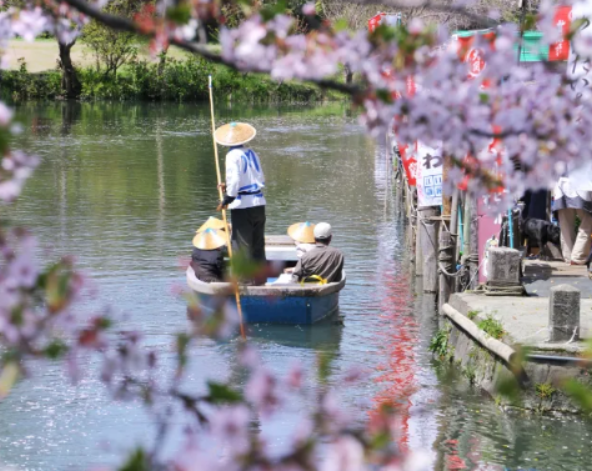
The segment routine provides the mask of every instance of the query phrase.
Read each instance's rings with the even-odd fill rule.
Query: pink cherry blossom
[[[303,384],[304,372],[302,364],[299,362],[295,362],[291,367],[288,373],[287,380],[287,384],[290,389],[297,390],[301,388]]]
[[[351,436],[343,436],[336,439],[333,443],[329,444],[321,466],[321,471],[364,471],[368,469],[365,465],[364,455],[364,451],[360,442]]]
[[[50,28],[50,23],[47,16],[40,7],[36,7],[31,10],[24,9],[19,12],[18,17],[12,24],[12,29],[15,34],[22,37],[26,41],[32,41],[39,35]]]
[[[306,15],[307,15],[311,16],[316,14],[316,7],[314,3],[306,3],[302,8],[302,12]]]
[[[7,279],[8,286],[27,288],[33,287],[37,280],[39,274],[37,266],[32,257],[33,253],[28,253],[24,254],[20,254],[8,264]]]
[[[10,122],[12,119],[13,114],[12,110],[5,105],[5,104],[0,102],[0,126],[7,127]]]
[[[213,437],[228,447],[230,453],[234,455],[240,455],[244,454],[249,450],[250,444],[249,430],[250,420],[250,412],[248,408],[242,405],[237,406],[230,406],[224,407],[214,412],[210,418],[210,424]]]
[[[280,403],[277,379],[264,367],[259,367],[252,373],[251,377],[245,387],[245,395],[248,401],[260,410],[264,414],[268,416],[276,410]]]

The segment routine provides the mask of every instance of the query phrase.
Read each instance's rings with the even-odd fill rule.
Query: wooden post
[[[463,241],[464,239],[462,250],[463,254],[463,258],[468,260],[470,252],[470,245],[471,223],[471,212],[472,206],[470,203],[470,196],[467,194],[465,194],[464,203],[464,216],[463,237]]]
[[[416,227],[415,236],[415,272],[416,276],[423,276],[423,258],[421,240],[422,240],[423,224],[422,217],[423,219],[423,210],[417,209],[415,216]]]
[[[459,235],[458,228],[458,211],[459,191],[456,187],[453,191],[451,206],[450,220],[449,231],[453,240],[453,245],[454,243],[456,249],[458,233]]]
[[[453,195],[447,194],[442,194],[442,215],[446,216],[451,215],[451,211],[453,210],[452,205],[451,196]],[[442,178],[443,183],[448,180],[448,173],[451,167],[452,167],[451,160],[449,156],[445,156],[443,161]]]
[[[438,297],[438,312],[443,315],[443,305],[448,302],[450,295],[454,290],[454,285],[455,279],[445,274],[442,269],[446,270],[448,273],[452,273],[454,268],[454,248],[453,237],[449,231],[441,230],[439,238],[438,257],[439,286]]]
[[[467,202],[470,207],[470,221],[469,228],[470,226],[469,247],[469,253],[470,281],[469,288],[472,290],[478,286],[479,282],[479,259],[482,254],[479,254],[478,243],[478,224],[477,203],[475,198],[467,195]]]
[[[419,226],[419,235],[418,239],[422,258],[417,258],[416,267],[422,267],[423,285],[423,291],[433,293],[437,292],[437,284],[438,280],[437,271],[437,255],[438,235],[439,221],[433,219],[438,215],[439,211],[437,208],[429,207],[418,210],[419,215],[418,222]]]
[[[411,259],[412,263],[417,263],[417,253],[416,249],[417,239],[417,213],[412,213],[409,219],[409,223],[408,228],[409,232],[408,235],[408,239],[409,247],[413,249],[411,250],[412,254]]]

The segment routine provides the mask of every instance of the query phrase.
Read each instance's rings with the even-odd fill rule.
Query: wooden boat
[[[262,323],[302,325],[313,324],[337,312],[338,308],[339,293],[346,283],[346,276],[344,271],[341,281],[321,285],[314,283],[273,284],[274,280],[270,279],[266,285],[258,286],[240,286],[241,304],[245,323]],[[231,284],[223,282],[217,283],[209,283],[198,280],[190,266],[186,273],[188,286],[198,295],[202,309],[209,311],[219,309],[224,302],[235,303]],[[297,263],[296,247],[290,238],[286,236],[266,236],[266,256],[269,263],[285,267],[293,266]]]

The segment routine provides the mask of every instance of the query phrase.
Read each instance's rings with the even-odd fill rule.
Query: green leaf
[[[336,20],[333,25],[335,31],[338,32],[343,31],[348,29],[348,23],[346,19],[345,18],[341,18],[337,20]]]
[[[272,5],[267,5],[262,8],[260,12],[262,18],[264,22],[272,20],[275,16],[280,14],[285,13],[287,8],[285,0],[279,0],[276,4]]]
[[[538,18],[538,14],[532,13],[527,13],[525,16],[523,26],[523,31],[532,31],[537,29]]]
[[[130,455],[124,465],[119,468],[118,467],[118,471],[149,471],[150,467],[148,458],[145,452],[142,448],[136,448]]]
[[[572,40],[575,34],[579,32],[580,28],[582,28],[586,26],[589,22],[590,21],[586,18],[580,18],[576,19],[574,19],[571,23],[569,32],[566,36],[567,41],[568,40]]]
[[[248,279],[254,277],[261,268],[257,263],[253,261],[249,254],[244,250],[239,250],[234,252],[231,262],[232,266],[232,274],[240,279],[244,278]]]
[[[180,5],[169,7],[166,12],[166,18],[178,24],[187,24],[191,18],[191,11],[189,5],[185,4],[180,4]]]
[[[394,40],[397,32],[396,29],[390,26],[382,24],[380,25],[373,31],[372,36],[376,38],[380,38],[387,42]]]
[[[5,364],[0,374],[0,399],[4,398],[11,390],[17,381],[20,375],[20,370],[19,366],[16,362],[12,361]]]
[[[100,317],[95,320],[97,328],[104,330],[105,330],[109,329],[112,325],[113,324],[112,320],[106,317]]]
[[[44,353],[48,358],[53,360],[57,359],[62,356],[68,351],[68,347],[65,343],[60,340],[54,340],[44,349]]]
[[[229,386],[223,383],[210,381],[207,383],[209,392],[207,400],[211,403],[218,404],[230,403],[234,403],[241,402],[243,398],[242,397],[241,393],[233,389]]]
[[[385,89],[379,89],[375,91],[377,96],[382,102],[387,103],[392,103],[393,100],[392,95],[390,91]]]
[[[187,361],[187,356],[186,351],[191,338],[188,334],[184,333],[177,334],[177,340],[176,344],[177,350],[177,358],[180,368],[182,368],[186,365]]]
[[[587,387],[582,384],[576,380],[571,378],[564,383],[563,388],[566,394],[567,394],[578,404],[587,412],[592,412],[592,391]]]
[[[500,381],[497,386],[496,389],[499,394],[509,399],[512,403],[516,403],[520,396],[520,387],[515,377],[511,376],[513,377],[508,377]]]
[[[331,372],[331,364],[334,359],[336,354],[332,352],[320,352],[317,357],[318,369],[318,381],[322,384],[326,384],[329,376]]]

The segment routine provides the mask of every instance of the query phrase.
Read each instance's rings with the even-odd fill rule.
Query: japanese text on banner
[[[434,206],[438,206],[442,205],[442,184],[443,160],[441,148],[436,148],[430,147],[418,142],[417,145],[417,183],[418,207]]]

